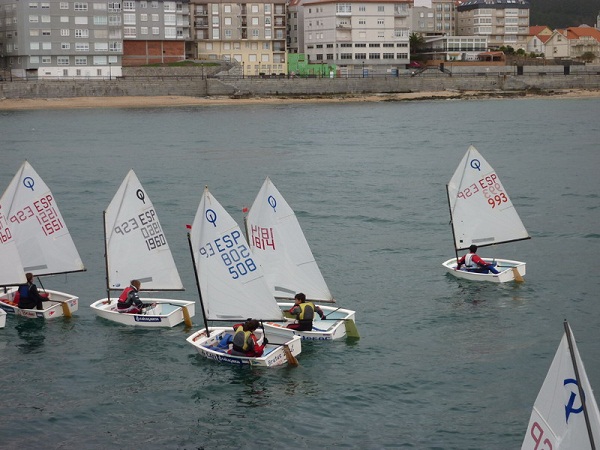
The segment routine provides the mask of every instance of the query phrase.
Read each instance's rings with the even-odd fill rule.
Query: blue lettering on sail
[[[566,421],[568,424],[570,413],[578,414],[583,411],[583,401],[579,408],[574,408],[574,403],[577,396],[576,392],[571,392],[569,400],[567,405],[565,405]],[[573,384],[578,387],[578,382],[574,379],[564,379],[564,386],[567,386],[569,384]]]

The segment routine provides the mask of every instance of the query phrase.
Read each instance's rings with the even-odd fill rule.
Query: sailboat
[[[104,213],[105,251],[107,291],[107,297],[95,302],[90,306],[99,317],[125,325],[145,327],[172,327],[184,322],[188,326],[192,326],[191,317],[195,316],[195,302],[191,301],[160,298],[140,298],[142,302],[152,305],[139,314],[120,313],[117,308],[118,298],[110,298],[110,291],[122,291],[135,279],[139,280],[143,291],[183,291],[183,286],[169,247],[154,206],[133,170],[130,170]]]
[[[18,308],[18,288],[14,287],[0,296],[0,307],[8,313],[30,318],[43,318],[48,319],[64,316],[70,317],[78,308],[78,297],[71,294],[42,288],[40,276],[63,274],[84,271],[85,269],[65,222],[61,214],[54,196],[47,185],[29,163],[25,160],[0,199],[0,210],[3,216],[4,234],[9,233],[14,239],[22,265],[15,264],[15,267],[21,267],[24,272],[31,272],[39,281],[38,289],[47,295],[48,300],[43,303],[43,310]]]
[[[571,329],[566,319],[564,325],[564,334],[541,389],[535,401],[521,450],[543,449],[554,450],[583,450],[596,448],[596,443],[600,443],[600,413],[595,399]]]
[[[315,259],[294,212],[268,176],[264,182],[246,217],[246,233],[254,256],[263,268],[269,286],[280,307],[286,311],[293,307],[295,293],[303,292],[309,301],[321,303],[336,303]],[[355,323],[355,311],[329,306],[319,305],[327,319],[322,321],[316,314],[312,331],[299,331],[286,328],[286,324],[272,323],[264,324],[274,332],[299,335],[305,340],[330,340],[348,337],[359,338]]]
[[[487,263],[496,263],[498,274],[467,271],[464,267],[456,271],[459,251],[468,249],[472,244],[481,247],[529,239],[530,237],[514,207],[496,172],[481,155],[474,146],[470,146],[447,186],[447,192],[456,257],[445,261],[443,265],[447,272],[456,277],[476,281],[486,281],[499,283],[511,281],[522,281],[526,271],[526,262],[480,256]]]
[[[204,319],[205,327],[189,336],[186,340],[204,357],[221,362],[266,367],[271,367],[286,364],[297,365],[296,357],[301,351],[301,339],[297,336],[284,337],[268,334],[268,342],[262,356],[258,357],[235,356],[228,353],[226,347],[222,344],[224,338],[233,333],[232,326],[209,326],[208,321],[239,323],[251,318],[261,321],[284,321],[283,313],[277,304],[266,282],[260,265],[255,262],[245,238],[238,225],[206,187],[195,216],[188,237]],[[265,333],[257,330],[256,334],[262,344]]]

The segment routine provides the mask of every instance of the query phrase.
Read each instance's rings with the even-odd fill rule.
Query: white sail
[[[530,238],[508,195],[495,171],[474,147],[470,146],[448,185],[448,195],[455,240],[455,249],[460,250],[466,249],[472,244],[484,246]]]
[[[0,204],[0,286],[5,286],[22,284],[26,283],[25,273],[18,251],[15,241],[12,237],[12,233],[7,220],[3,213],[2,207]]]
[[[198,278],[204,311],[207,320],[244,320],[248,318],[263,320],[283,320],[283,314],[276,302],[266,282],[260,265],[254,260],[243,234],[235,221],[209,192],[206,187],[193,222],[190,234],[190,240]]]
[[[133,278],[141,281],[143,290],[182,290],[183,286],[165,236],[154,207],[133,170],[130,170],[126,176],[105,212],[105,225],[109,289],[124,289]]]
[[[583,450],[592,448],[584,414],[573,362],[569,348],[567,331],[570,335],[574,357],[578,370],[593,438],[596,445],[600,444],[600,413],[570,327],[566,324],[566,329],[545,380],[535,402],[525,437],[522,446],[522,450],[545,449],[560,450]]]
[[[294,298],[295,293],[302,292],[311,300],[333,301],[333,298],[314,257],[294,212],[267,176],[246,218],[247,230],[250,245],[254,255],[263,268],[268,284],[272,287],[274,296],[278,298]]]
[[[26,160],[13,179],[0,200],[0,204],[5,218],[7,219],[18,249],[25,272],[32,272],[35,276],[81,271],[85,269],[53,194],[41,178]]]

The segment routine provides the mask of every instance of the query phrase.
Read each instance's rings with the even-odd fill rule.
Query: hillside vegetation
[[[596,0],[530,0],[530,25],[546,25],[551,29],[571,27],[579,26],[583,24],[591,26],[595,26],[597,16],[600,12],[600,2]]]

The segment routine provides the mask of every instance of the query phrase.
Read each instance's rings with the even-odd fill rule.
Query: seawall
[[[577,89],[600,90],[600,72],[590,72],[567,75],[549,72],[521,75],[505,73],[465,73],[448,75],[440,72],[429,74],[407,75],[366,78],[270,78],[229,76],[214,78],[202,76],[130,76],[107,80],[10,80],[0,82],[0,98],[15,99],[139,96],[185,96],[200,97],[223,96],[237,97],[274,96],[300,97],[307,96],[371,94],[384,93],[432,92],[450,90],[463,91],[501,91],[508,92],[531,91],[548,91],[566,89]]]

